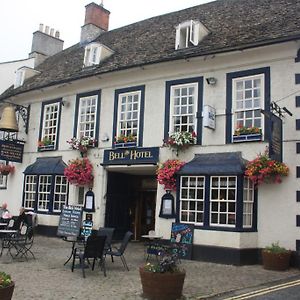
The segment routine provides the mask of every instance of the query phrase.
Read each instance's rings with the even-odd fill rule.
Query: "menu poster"
[[[69,206],[64,206],[60,216],[58,228],[57,235],[62,236],[79,236],[80,229],[81,225],[82,215],[82,208],[78,206],[74,206],[68,205]]]

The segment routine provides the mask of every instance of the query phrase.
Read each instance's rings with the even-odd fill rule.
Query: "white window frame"
[[[210,226],[223,227],[236,227],[237,201],[237,176],[211,176],[210,179],[210,195],[209,199],[210,205]],[[234,179],[233,178],[235,179],[235,188],[234,186],[235,194],[234,199],[228,199],[229,191],[233,189],[233,188],[228,185],[230,179]],[[220,193],[222,187],[222,190],[226,190],[226,200],[225,198],[219,199],[221,198]],[[212,219],[212,214],[217,214],[218,218],[218,222],[213,222]],[[217,190],[218,192],[218,197],[214,199],[212,198],[213,190]],[[225,215],[226,219],[226,223],[221,223],[220,221],[221,215]],[[213,187],[213,180],[214,178],[218,179],[218,185],[217,187]],[[233,212],[229,210],[229,205],[232,204],[233,202],[235,207],[234,212]],[[226,178],[227,185],[226,186],[222,186],[221,184],[221,180]],[[230,223],[230,218],[232,214],[234,217],[234,223]],[[213,210],[214,203],[218,205],[218,210]],[[222,211],[221,207],[225,205],[221,205],[223,204],[227,205],[226,206],[226,210]]]
[[[92,44],[88,44],[85,48],[84,61],[84,66],[86,67],[90,66],[97,65],[100,63],[101,51],[101,45],[97,43],[90,43]]]
[[[43,122],[41,139],[48,138],[52,141],[54,149],[57,145],[58,132],[59,120],[61,105],[61,103],[59,102],[55,102],[53,103],[46,104],[44,105],[43,118]],[[57,111],[53,110],[57,107]],[[56,113],[56,117],[54,117],[55,115]]]
[[[25,77],[25,70],[21,69],[22,70],[17,70],[15,74],[15,79],[14,88],[17,88],[23,85]]]
[[[7,176],[5,175],[1,175],[0,173],[0,189],[7,189]]]
[[[175,49],[181,49],[189,47],[189,45],[193,45],[196,46],[199,44],[200,34],[200,21],[189,20],[179,24],[176,28],[176,30]]]
[[[199,93],[198,88],[198,83],[194,82],[196,83],[189,83],[185,84],[173,85],[171,87],[170,112],[170,116],[169,125],[170,123],[169,133],[172,133],[176,131],[186,131],[193,132],[197,133],[197,120],[196,116],[197,112],[198,94]],[[190,124],[193,124],[193,130],[187,128],[187,130],[178,130],[175,128],[179,125],[175,125],[175,118],[177,117],[182,119],[185,115],[187,118],[192,117],[193,119],[193,123],[191,123],[187,121],[188,126],[190,126]],[[186,97],[187,104],[183,104],[182,103],[183,98],[186,96],[182,96],[182,90],[185,89],[190,90],[188,89],[192,87],[194,88],[194,93],[193,97],[195,102],[191,105],[188,104],[189,102],[190,93]],[[187,110],[187,112],[185,113],[179,113],[175,110],[179,107],[180,112],[183,112],[182,111],[185,106]],[[178,96],[175,95],[175,91],[177,90],[180,89],[180,95]],[[193,111],[190,113],[188,110],[189,106],[193,108]],[[180,104],[178,105],[175,100],[177,100],[174,98],[179,98],[179,100]],[[183,125],[182,121],[180,121],[180,123],[179,127],[182,129]]]
[[[240,77],[232,79],[232,101],[233,111],[232,126],[232,130],[233,134],[238,127],[237,120],[237,113],[244,113],[243,120],[243,126],[247,127],[246,124],[247,120],[251,120],[252,125],[249,127],[257,127],[261,129],[262,133],[264,132],[264,115],[259,112],[265,108],[265,87],[264,89],[265,83],[265,74],[258,74],[256,75],[247,76],[243,77]],[[254,90],[259,90],[253,88],[253,84],[254,80],[260,80],[260,96],[254,97]],[[253,115],[255,110],[260,113],[260,117],[246,117],[246,112],[252,112]],[[245,88],[245,82],[251,80],[252,82],[252,88]],[[245,108],[245,101],[252,102],[252,106],[248,108]],[[254,121],[256,119],[260,119],[261,126],[255,126]],[[249,92],[251,91],[252,97],[247,99],[245,96],[246,91]],[[242,82],[243,89],[238,91],[237,86],[239,82]],[[254,101],[258,101],[256,100],[260,99],[260,107],[254,105]],[[237,106],[237,102],[243,103],[244,107],[238,108]],[[239,94],[243,93],[242,99],[238,99],[237,93],[239,92]]]
[[[68,198],[68,183],[66,177],[62,175],[56,175],[55,177],[55,181],[53,197],[52,206],[52,211],[55,212],[61,212],[63,208],[64,205],[66,205]],[[59,205],[60,209],[55,209],[55,203],[57,203]],[[60,183],[59,181],[60,178]]]
[[[48,212],[49,210],[50,199],[51,193],[52,179],[52,175],[39,175],[38,181],[37,210],[38,211]]]
[[[252,228],[253,224],[253,219],[254,201],[254,193],[255,195],[254,185],[249,178],[245,177],[244,179],[243,188],[243,228]]]
[[[24,189],[24,208],[27,209],[34,210],[35,206],[36,196],[37,176],[38,175],[27,175],[25,176]]]
[[[98,108],[98,95],[93,95],[89,96],[85,96],[80,98],[79,100],[78,115],[77,134],[77,138],[84,137],[82,136],[87,136],[96,139],[97,114]],[[93,129],[91,129],[92,124],[93,125]],[[85,101],[85,105],[83,105],[84,103]],[[93,132],[93,134],[90,133]]]
[[[180,222],[188,223],[198,225],[203,225],[204,221],[205,207],[205,185],[206,183],[205,176],[181,176],[180,183],[180,207],[179,214]],[[198,215],[202,216],[202,222],[197,221]],[[188,184],[184,184],[184,180],[186,183]],[[202,210],[200,208],[202,204]],[[186,218],[183,217],[185,214]],[[193,217],[194,221],[191,220]]]
[[[118,111],[117,132],[117,136],[123,135],[128,136],[131,134],[135,136],[137,141],[140,133],[140,119],[141,99],[142,93],[140,90],[136,90],[138,91],[135,91],[124,93],[119,94],[118,103]],[[136,102],[132,102],[132,108],[128,109],[128,105],[130,108],[130,104],[127,99],[131,96],[133,100],[135,96],[138,96],[137,107],[138,105],[137,109],[134,109],[134,104],[136,104]],[[128,123],[132,124],[132,123],[136,122],[138,126],[134,127],[128,127]],[[122,121],[121,117],[123,114],[125,117]],[[132,117],[131,118],[127,118],[129,113]],[[122,109],[123,106],[125,106],[125,110],[123,112]],[[134,118],[132,114],[136,114],[136,118]],[[136,135],[132,132],[136,130]],[[125,103],[121,101],[124,99]],[[123,129],[122,127],[123,123],[124,125]]]

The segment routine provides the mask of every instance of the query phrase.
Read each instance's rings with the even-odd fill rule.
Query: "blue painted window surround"
[[[79,109],[81,104],[85,97],[96,97],[95,103],[92,104],[91,101],[95,101],[92,99],[88,99],[85,104],[83,111],[84,112],[82,116],[84,119],[85,124],[83,131],[88,133],[84,135],[96,139],[95,147],[98,145],[99,129],[100,120],[101,100],[101,90],[98,90],[89,92],[76,95],[76,101],[75,114],[73,130],[73,137],[80,138],[79,129],[79,124],[80,114]],[[93,113],[88,111],[92,109],[96,106],[95,114],[91,115]],[[91,117],[95,117],[93,125],[90,122]]]
[[[42,107],[40,123],[39,137],[39,141],[40,141],[45,137],[51,137],[55,139],[55,142],[53,146],[48,148],[42,149],[43,151],[50,150],[57,150],[58,148],[59,142],[61,115],[62,102],[62,98],[61,98],[53,100],[47,101],[42,102]],[[45,113],[47,113],[49,118],[56,122],[55,126],[49,122],[45,122],[44,117]],[[53,110],[52,106],[58,108],[57,112]],[[47,110],[48,106],[50,108],[48,112]],[[54,105],[57,104],[57,106]]]
[[[226,144],[232,143],[232,138],[233,134],[232,129],[233,113],[232,115],[233,101],[233,81],[234,79],[263,74],[264,76],[264,91],[265,93],[263,97],[265,101],[264,104],[264,109],[266,112],[270,112],[270,67],[265,67],[263,68],[253,69],[228,73],[227,72],[226,85]],[[263,134],[266,141],[270,139],[270,121],[266,118],[264,118],[264,132]]]
[[[254,189],[253,209],[252,214],[252,226],[250,227],[243,226],[244,208],[244,201],[243,196],[244,186],[244,175],[229,175],[227,176],[237,176],[236,195],[236,201],[234,202],[236,206],[235,211],[236,217],[234,226],[221,225],[215,226],[210,224],[211,210],[211,204],[214,203],[210,201],[211,189],[211,181],[213,177],[227,177],[220,175],[195,175],[198,176],[202,176],[205,178],[204,182],[205,182],[203,191],[204,195],[203,212],[203,225],[195,225],[195,229],[200,229],[218,231],[243,232],[257,232],[257,189]],[[181,177],[184,176],[185,177],[190,175],[183,175],[177,177],[176,208],[176,222],[180,222],[180,185]],[[195,202],[194,204],[197,211],[196,205],[200,205]],[[185,222],[181,220],[181,222]]]
[[[165,99],[165,111],[164,134],[164,139],[167,139],[169,135],[171,126],[170,122],[171,102],[171,90],[172,88],[180,85],[197,83],[198,87],[198,99],[196,99],[197,102],[195,103],[196,113],[197,127],[195,131],[196,131],[197,137],[197,144],[201,144],[202,138],[202,118],[203,96],[203,77],[195,77],[191,78],[180,79],[169,81],[166,82]]]
[[[145,85],[141,85],[139,86],[134,86],[115,90],[114,107],[114,113],[113,128],[112,137],[113,135],[112,143],[112,147],[115,147],[115,137],[119,134],[118,129],[118,122],[121,120],[118,120],[119,116],[118,115],[121,103],[120,105],[119,101],[121,96],[129,93],[139,92],[140,94],[140,98],[138,120],[138,127],[137,138],[138,136],[137,144],[138,148],[143,146],[143,141],[144,121],[144,117],[145,95]],[[131,113],[135,109],[130,109]]]

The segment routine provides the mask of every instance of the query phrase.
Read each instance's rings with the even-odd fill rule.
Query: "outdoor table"
[[[81,242],[83,246],[84,245],[83,241],[78,239],[78,237],[76,236],[71,236],[67,237],[63,237],[63,239],[64,241],[72,243],[72,246],[70,255],[66,261],[65,261],[64,265],[65,265],[70,261],[73,256],[75,249],[76,244],[77,242],[80,246],[79,242]]]
[[[159,250],[160,250],[160,246],[158,245],[157,241],[161,240],[164,237],[161,235],[153,235],[149,234],[147,235],[143,235],[140,237],[144,238],[148,240],[148,242],[146,246],[146,250],[145,252],[147,255],[146,261],[148,261],[149,258],[152,254],[156,256],[156,258],[157,258]]]

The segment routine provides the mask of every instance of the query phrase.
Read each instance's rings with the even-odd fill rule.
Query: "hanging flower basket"
[[[260,154],[253,160],[247,163],[245,173],[254,184],[256,186],[263,183],[282,183],[282,176],[287,176],[289,172],[289,169],[284,163],[273,160],[269,158],[266,151],[264,154]]]
[[[92,186],[94,177],[93,174],[93,167],[91,163],[88,158],[83,158],[81,159],[77,159],[69,161],[68,166],[65,168],[64,173],[69,183],[72,184],[79,186]]]
[[[0,163],[0,174],[3,175],[7,175],[13,172],[14,172],[15,167],[13,165]]]
[[[195,132],[174,132],[176,133],[172,133],[166,140],[164,140],[163,146],[167,146],[173,150],[175,151],[176,155],[178,155],[179,151],[185,150],[186,149],[190,146],[196,144],[197,138],[197,136]]]
[[[176,189],[176,172],[178,172],[185,164],[186,163],[179,160],[167,160],[166,162],[162,163],[159,167],[156,172],[157,176],[157,180],[160,184],[164,185],[164,189],[167,190],[171,190],[175,191]]]

